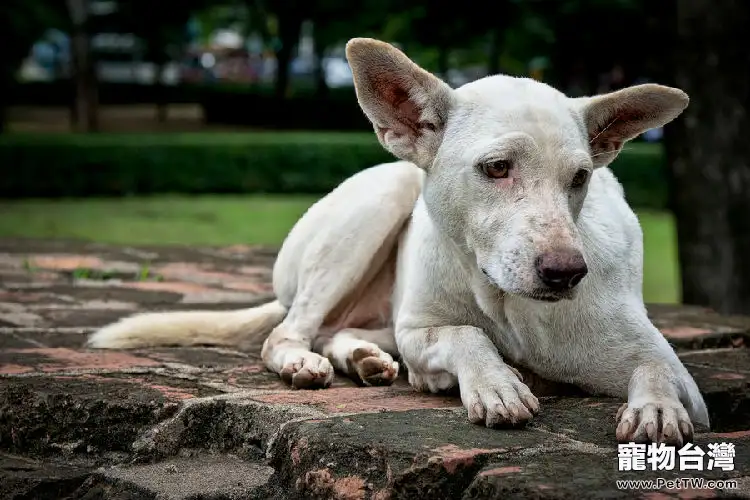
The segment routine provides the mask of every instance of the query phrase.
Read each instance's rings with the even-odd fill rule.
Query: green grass
[[[652,303],[680,303],[681,297],[680,272],[677,251],[677,239],[674,219],[672,213],[653,211],[638,211],[637,213],[643,230],[644,256],[644,301]]]
[[[117,244],[146,245],[229,245],[239,243],[271,245],[279,245],[293,224],[317,198],[307,196],[171,196],[73,200],[25,200],[0,202],[0,237],[18,237],[75,239]]]
[[[310,196],[254,196],[162,196],[150,198],[139,197],[119,199],[43,200],[0,201],[0,237],[18,237],[75,239],[117,244],[144,245],[229,245],[239,243],[278,246],[294,223],[317,198]],[[679,301],[679,272],[677,264],[674,223],[671,215],[663,212],[641,211],[639,215],[644,233],[644,297],[647,302],[675,303]]]

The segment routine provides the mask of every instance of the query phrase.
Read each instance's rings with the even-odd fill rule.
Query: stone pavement
[[[702,308],[649,307],[655,322],[677,348],[704,393],[712,416],[712,433],[700,432],[694,442],[706,452],[708,443],[729,442],[736,444],[735,470],[619,472],[613,420],[619,401],[589,397],[543,397],[541,414],[525,429],[492,430],[469,424],[457,396],[416,394],[402,378],[392,387],[360,388],[340,375],[330,390],[294,392],[264,370],[256,354],[213,348],[166,348],[130,351],[90,351],[82,347],[86,334],[120,316],[146,310],[247,307],[269,300],[273,252],[242,246],[226,248],[126,248],[63,242],[39,242],[0,240],[0,498],[23,499],[235,499],[335,499],[644,498],[750,498],[750,318],[720,316]],[[738,490],[698,489],[618,490],[615,479],[738,478]]]

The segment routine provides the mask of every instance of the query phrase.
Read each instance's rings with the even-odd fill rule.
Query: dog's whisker
[[[620,117],[616,115],[608,125],[607,125],[598,133],[592,138],[590,139],[589,144],[593,143],[596,139],[610,128],[619,118]]]
[[[604,155],[612,154],[615,152],[613,151],[605,151],[594,154],[591,155],[591,158],[595,158]],[[628,146],[620,148],[620,152],[630,151],[634,149],[632,148],[634,147]]]

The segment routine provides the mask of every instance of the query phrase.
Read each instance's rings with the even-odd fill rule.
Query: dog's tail
[[[254,308],[230,311],[193,311],[145,313],[127,317],[117,322],[106,326],[91,335],[87,342],[87,346],[93,348],[135,348],[165,346],[211,345],[259,349],[266,337],[286,316],[287,310],[279,301],[273,301]]]

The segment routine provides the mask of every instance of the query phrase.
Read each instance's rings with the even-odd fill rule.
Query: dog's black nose
[[[574,288],[586,275],[588,271],[587,266],[582,254],[578,251],[565,249],[567,250],[558,250],[544,253],[539,256],[536,261],[536,267],[537,273],[542,282],[548,287],[555,290],[562,290]]]

